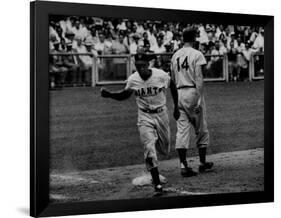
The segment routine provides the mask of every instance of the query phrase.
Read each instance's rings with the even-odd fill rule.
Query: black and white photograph
[[[134,199],[164,198],[169,197],[233,193],[260,192],[264,191],[264,78],[269,72],[265,72],[264,61],[264,25],[212,23],[167,21],[160,20],[121,18],[95,16],[94,11],[92,16],[85,16],[54,14],[49,16],[49,101],[50,191],[49,196],[52,203],[60,203]]]
[[[36,0],[27,1],[12,0],[3,2],[1,13],[1,121],[1,217],[103,217],[141,218],[145,217],[178,218],[222,218],[252,217],[256,218],[277,217],[281,208],[280,179],[279,137],[281,116],[279,112],[281,87],[279,83],[281,76],[280,48],[281,16],[277,1],[270,0],[257,2],[241,0],[230,1],[216,0],[187,1],[151,0]]]

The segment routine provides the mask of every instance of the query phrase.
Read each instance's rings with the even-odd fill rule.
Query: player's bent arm
[[[130,89],[125,89],[117,91],[110,91],[104,88],[102,88],[101,91],[101,96],[105,98],[112,98],[112,99],[120,101],[128,99],[132,94],[134,92]]]

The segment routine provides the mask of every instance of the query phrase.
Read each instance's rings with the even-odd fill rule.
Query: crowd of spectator
[[[103,19],[94,17],[52,16],[49,25],[49,33],[50,53],[69,53],[69,56],[56,56],[52,55],[50,62],[51,66],[51,72],[61,72],[58,80],[61,84],[65,83],[67,74],[71,83],[80,83],[89,84],[91,79],[90,76],[90,71],[92,64],[92,57],[85,55],[70,55],[74,53],[92,53],[93,56],[112,54],[135,54],[140,51],[143,52],[160,54],[167,53],[172,53],[182,47],[183,43],[181,38],[183,30],[188,27],[193,27],[197,29],[198,33],[196,41],[196,46],[205,56],[210,56],[206,69],[215,72],[218,64],[222,60],[217,56],[222,55],[227,55],[229,66],[229,74],[230,80],[236,81],[248,67],[250,58],[253,52],[264,52],[264,28],[258,27],[227,25],[196,24],[173,22],[149,21],[139,21],[124,19]]]

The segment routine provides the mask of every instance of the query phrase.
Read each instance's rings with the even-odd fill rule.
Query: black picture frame
[[[274,201],[274,97],[274,16],[238,14],[162,9],[155,9],[136,7],[130,7],[56,2],[36,1],[30,3],[30,75],[31,79],[30,84],[30,97],[31,101],[30,110],[30,144],[30,215],[35,217],[42,216],[55,216],[81,214],[101,213],[133,211],[193,207],[238,204],[269,202]],[[93,14],[98,17],[108,17],[142,19],[145,15],[146,19],[157,20],[164,20],[184,21],[208,23],[255,25],[263,25],[265,30],[265,71],[270,73],[266,74],[264,80],[265,84],[264,139],[264,161],[265,165],[264,180],[264,192],[256,192],[221,194],[178,197],[170,197],[159,199],[150,199],[122,200],[72,203],[50,204],[49,197],[49,111],[48,54],[49,49],[48,38],[48,17],[53,14],[66,15],[75,15],[92,16]]]

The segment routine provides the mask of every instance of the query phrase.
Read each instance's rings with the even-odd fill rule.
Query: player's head
[[[196,29],[192,28],[188,28],[184,30],[183,33],[183,42],[186,43],[192,43],[196,41],[197,32]]]
[[[151,55],[144,53],[137,53],[135,56],[135,65],[138,72],[138,73],[142,75],[147,73],[149,66],[149,62],[156,57],[153,56],[155,55]]]

